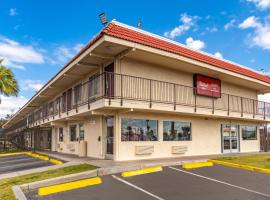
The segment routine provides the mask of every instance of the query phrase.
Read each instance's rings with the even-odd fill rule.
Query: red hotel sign
[[[218,79],[213,78],[197,74],[197,75],[194,76],[194,80],[195,94],[200,95],[219,98],[221,97],[221,81]]]

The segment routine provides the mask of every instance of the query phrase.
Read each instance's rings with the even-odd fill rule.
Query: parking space
[[[188,170],[182,170],[179,166],[163,168],[163,171],[159,172],[123,178],[120,174],[102,177],[103,182],[101,184],[83,188],[41,197],[38,197],[36,191],[34,191],[30,194],[31,199],[48,200],[70,200],[77,199],[84,200],[123,199],[127,199],[131,200],[136,199],[144,199],[175,200],[183,199],[196,200],[200,200],[204,199],[211,200],[243,200],[270,199],[270,175],[247,171],[235,168],[226,167],[219,165],[214,166]]]
[[[47,166],[53,165],[51,162],[47,161],[41,160],[37,158],[32,157],[28,155],[23,154],[21,155],[15,155],[0,157],[0,174],[4,174],[14,172],[30,169]]]

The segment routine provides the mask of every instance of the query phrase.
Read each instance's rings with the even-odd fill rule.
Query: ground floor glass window
[[[191,140],[191,124],[190,122],[186,122],[168,121],[164,121],[163,124],[163,140],[166,141],[186,141]]]
[[[58,140],[59,142],[63,142],[63,128],[59,128],[58,131]]]
[[[84,125],[83,124],[79,124],[79,137],[80,141],[84,140]]]
[[[157,141],[158,139],[158,120],[138,119],[122,118],[121,123],[121,140],[124,141]]]
[[[76,141],[76,125],[71,125],[70,128],[70,141],[72,142]]]
[[[257,127],[255,126],[243,126],[241,127],[242,131],[241,129],[242,135],[242,139],[245,140],[256,140],[257,138]]]

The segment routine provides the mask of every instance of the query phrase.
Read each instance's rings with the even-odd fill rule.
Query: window
[[[77,134],[76,133],[76,125],[71,125],[70,128],[70,141],[72,142],[76,141]]]
[[[157,120],[139,119],[135,119],[123,118],[121,121],[121,140],[124,141],[157,141],[158,139],[158,122]]]
[[[89,83],[89,97],[93,97],[98,95],[99,93],[99,87],[100,89],[99,83],[100,79],[99,75],[95,75],[91,77],[90,76]]]
[[[257,138],[257,127],[255,126],[242,126],[242,139],[245,140],[256,140]]]
[[[58,140],[59,142],[63,142],[63,128],[58,128]]]
[[[67,98],[66,93],[65,91],[62,96],[62,111],[65,112],[66,110],[66,96]]]
[[[84,140],[84,125],[83,124],[79,124],[79,137],[80,141]]]
[[[187,141],[191,140],[191,123],[189,122],[182,122],[168,121],[164,121],[163,124],[163,140],[166,141]]]
[[[82,85],[80,84],[74,87],[74,98],[75,104],[79,104],[81,102],[82,90]]]

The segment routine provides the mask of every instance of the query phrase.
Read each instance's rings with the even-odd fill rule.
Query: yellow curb
[[[137,170],[131,171],[122,172],[122,177],[127,177],[134,176],[138,175],[151,173],[156,172],[162,171],[163,170],[161,166],[156,166],[158,167],[154,167]]]
[[[52,194],[66,191],[76,189],[93,185],[101,184],[102,182],[101,178],[97,177],[89,179],[88,179],[71,182],[63,184],[56,185],[40,188],[38,190],[38,194],[39,196],[43,196]]]
[[[255,171],[264,173],[269,174],[270,174],[270,169],[257,167],[252,166],[248,165],[240,164],[232,163],[224,161],[215,160],[211,159],[213,160],[208,160],[216,164],[219,164],[231,167],[239,168],[251,171]]]
[[[49,161],[54,164],[56,165],[60,165],[64,163],[63,162],[55,159],[50,159]]]
[[[182,168],[186,169],[190,169],[204,167],[208,167],[213,166],[213,162],[199,162],[195,163],[187,163],[182,165]]]
[[[47,156],[48,158],[49,154],[49,153],[38,151],[35,152],[41,155]]]
[[[10,156],[15,155],[22,155],[27,153],[29,152],[17,152],[15,153],[10,153],[0,154],[0,157]]]

